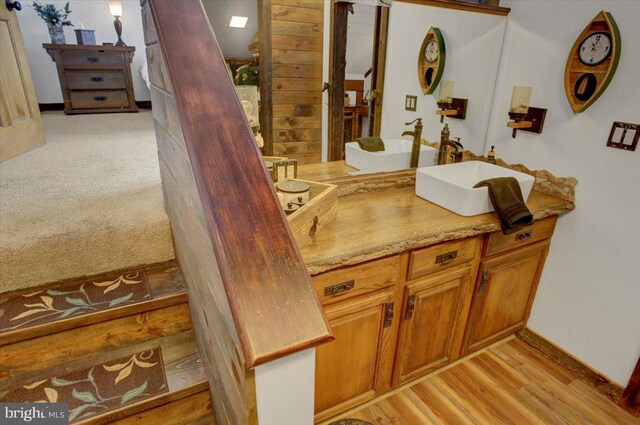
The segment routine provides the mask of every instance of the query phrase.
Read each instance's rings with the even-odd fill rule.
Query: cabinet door
[[[506,254],[490,258],[482,261],[479,272],[467,328],[467,333],[465,342],[466,352],[475,351],[523,328],[526,324],[544,262],[547,252],[549,241],[546,241]]]
[[[404,383],[455,360],[459,355],[467,317],[470,306],[473,283],[471,279],[472,269],[468,266],[437,274],[405,286],[404,307],[394,373],[394,386]]]
[[[326,314],[335,337],[334,341],[318,347],[316,353],[316,368],[315,401],[316,421],[320,421],[375,397],[378,391],[377,374],[380,362],[386,351],[393,355],[391,344],[387,340],[390,334],[393,311],[393,291],[387,291],[356,300],[345,301],[327,308]]]

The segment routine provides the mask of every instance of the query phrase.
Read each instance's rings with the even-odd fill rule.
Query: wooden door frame
[[[348,14],[351,3],[339,0],[331,0],[330,23],[329,82],[327,161],[343,160],[344,104],[347,30],[348,22]],[[388,7],[376,6],[376,12],[373,51],[373,63],[372,88],[377,90],[381,93],[375,100],[375,107],[378,112],[382,107],[387,45],[387,39],[389,12]],[[373,129],[371,135],[379,136],[381,124],[381,114],[374,115]]]
[[[259,110],[260,130],[264,143],[262,150],[263,155],[269,156],[273,155],[273,115],[272,66],[273,62],[272,53],[271,3],[271,0],[258,0],[258,31],[259,37],[258,44],[258,48],[260,64],[259,70],[260,76],[260,106]]]

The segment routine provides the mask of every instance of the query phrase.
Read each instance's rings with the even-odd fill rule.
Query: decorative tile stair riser
[[[161,350],[159,347],[109,361],[79,371],[75,371],[65,375],[48,378],[8,391],[0,400],[2,402],[64,402],[69,404],[69,418],[72,422],[108,412],[139,401],[167,392],[168,388]]]
[[[139,270],[133,272],[113,274],[80,280],[71,281],[25,294],[18,294],[0,298],[0,333],[29,328],[45,323],[102,311],[153,299],[145,270]]]

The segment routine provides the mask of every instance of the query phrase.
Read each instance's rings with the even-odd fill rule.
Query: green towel
[[[385,147],[383,142],[381,138],[377,137],[361,137],[354,140],[357,142],[361,149],[365,151],[372,152],[384,151]]]
[[[533,223],[533,215],[527,207],[523,198],[520,186],[517,180],[512,177],[503,177],[484,180],[476,184],[473,188],[487,186],[492,204],[497,214],[501,224],[503,234],[508,235],[516,232],[522,228]]]

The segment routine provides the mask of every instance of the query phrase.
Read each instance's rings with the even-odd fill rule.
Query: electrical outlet
[[[405,110],[415,112],[417,109],[417,96],[411,95],[406,95],[405,106]]]

